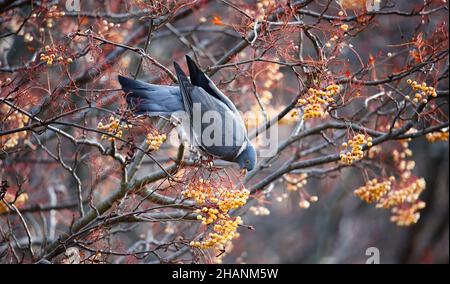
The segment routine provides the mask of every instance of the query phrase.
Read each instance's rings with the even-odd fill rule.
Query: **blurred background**
[[[421,212],[421,217],[418,223],[409,227],[399,227],[389,221],[390,211],[376,208],[363,202],[353,194],[353,190],[363,183],[359,172],[349,169],[344,169],[338,177],[321,180],[311,180],[307,186],[308,191],[319,195],[319,202],[313,204],[305,210],[298,207],[299,198],[292,197],[281,202],[274,201],[269,205],[270,215],[261,217],[249,214],[248,223],[255,227],[255,231],[241,230],[242,242],[236,242],[236,251],[245,250],[242,254],[232,254],[240,260],[251,263],[365,263],[371,254],[366,255],[366,250],[371,247],[379,248],[381,263],[448,263],[449,241],[449,216],[448,143],[442,142],[429,146],[426,141],[418,140],[413,143],[414,159],[417,163],[416,174],[425,178],[427,185],[421,199],[428,204]],[[273,192],[282,192],[287,190],[282,186],[275,186]],[[230,257],[229,262],[235,261]]]

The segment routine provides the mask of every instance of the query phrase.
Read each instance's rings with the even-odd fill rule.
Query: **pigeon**
[[[191,144],[203,154],[238,164],[243,173],[254,170],[257,160],[256,150],[251,143],[241,116],[233,102],[220,91],[214,83],[196,64],[190,57],[186,57],[190,78],[185,74],[178,63],[174,62],[175,71],[179,82],[179,86],[158,85],[145,83],[141,81],[121,76],[118,78],[123,90],[127,94],[126,99],[127,103],[137,115],[145,114],[151,116],[171,116],[183,112],[182,121],[184,131]]]

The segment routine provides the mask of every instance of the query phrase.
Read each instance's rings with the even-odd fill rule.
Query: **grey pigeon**
[[[150,84],[120,76],[119,81],[123,89],[127,94],[126,99],[128,104],[136,114],[146,114],[150,116],[172,115],[178,112],[184,112],[184,128],[191,143],[203,153],[223,160],[237,163],[244,171],[250,171],[256,166],[256,152],[249,139],[242,119],[234,104],[220,91],[208,76],[201,71],[190,57],[186,56],[190,75],[190,80],[175,61],[174,64],[180,86],[167,86]]]

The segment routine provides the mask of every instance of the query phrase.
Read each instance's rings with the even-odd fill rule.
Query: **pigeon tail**
[[[123,91],[126,93],[125,97],[128,105],[135,114],[146,114],[150,116],[161,116],[159,115],[167,116],[179,111],[184,111],[184,107],[182,101],[180,92],[178,86],[154,85],[119,75],[118,79]]]

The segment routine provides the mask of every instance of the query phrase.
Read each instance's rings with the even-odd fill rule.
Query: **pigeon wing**
[[[220,91],[214,83],[197,65],[187,54],[186,57],[187,63],[189,70],[190,78],[193,85],[198,86],[202,88],[209,94],[226,105],[231,111],[235,113],[242,123],[243,125],[243,121],[241,117],[239,112],[232,101]]]
[[[238,112],[236,108],[229,98],[226,97],[215,85],[212,81],[196,64],[190,57],[186,55],[187,64],[189,69],[190,78],[193,85],[201,87],[212,96],[221,101],[226,105],[233,111]]]

